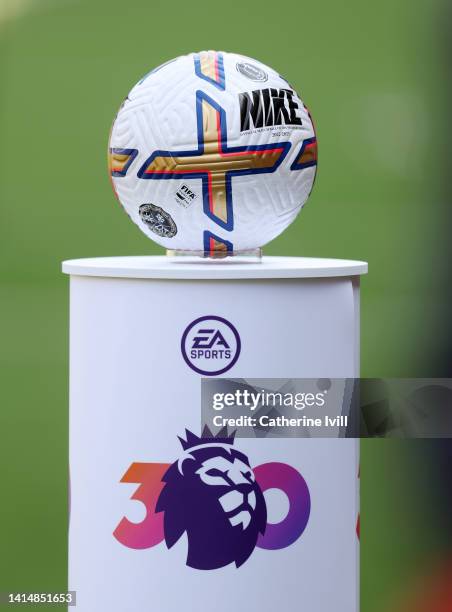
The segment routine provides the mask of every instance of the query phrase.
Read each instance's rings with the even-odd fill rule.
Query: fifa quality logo
[[[172,463],[132,463],[120,482],[141,484],[131,498],[143,503],[148,513],[141,523],[130,522],[125,516],[114,531],[114,537],[123,545],[132,549],[147,549],[161,544],[164,540],[168,549],[174,548],[186,535],[187,551],[186,565],[197,570],[214,570],[233,564],[238,568],[247,561],[255,549],[276,550],[288,547],[300,538],[308,523],[311,505],[309,489],[302,475],[290,465],[277,462],[266,463],[251,468],[249,457],[234,446],[234,438],[223,429],[215,436],[205,427],[201,438],[186,429],[186,439],[180,438],[183,453]],[[275,488],[284,494],[288,502],[288,509],[284,518],[278,522],[269,522],[269,509],[264,492]]]
[[[239,358],[241,347],[240,335],[234,325],[223,317],[209,315],[198,318],[190,323],[184,331],[181,340],[181,351],[186,364],[194,371],[205,376],[214,376],[222,374],[232,368]]]

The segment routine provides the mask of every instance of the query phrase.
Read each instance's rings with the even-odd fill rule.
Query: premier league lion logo
[[[233,562],[238,567],[244,563],[254,550],[259,534],[264,534],[267,521],[267,512],[264,496],[256,481],[247,456],[233,447],[234,438],[227,435],[227,431],[222,430],[215,438],[206,427],[201,438],[186,430],[186,440],[180,439],[184,454],[168,468],[162,479],[165,484],[160,494],[156,507],[156,512],[164,512],[164,534],[166,543],[169,549],[186,533],[188,540],[187,565],[195,569],[208,570],[223,567]]]

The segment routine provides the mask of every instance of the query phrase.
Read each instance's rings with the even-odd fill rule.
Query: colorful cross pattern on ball
[[[167,179],[202,178],[204,211],[206,215],[222,228],[229,231],[234,229],[232,186],[231,182],[233,177],[238,175],[274,172],[282,162],[290,147],[288,142],[246,147],[228,147],[226,117],[224,110],[215,101],[202,91],[198,91],[196,95],[198,143],[197,149],[184,151],[155,151],[146,161],[138,172],[138,177],[145,179]]]

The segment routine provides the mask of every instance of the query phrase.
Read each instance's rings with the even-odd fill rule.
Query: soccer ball
[[[143,77],[132,89],[122,104],[112,127],[109,145],[109,167],[116,195],[130,217],[146,235],[168,249],[211,253],[241,251],[261,247],[282,232],[294,219],[308,198],[314,182],[317,163],[317,142],[310,114],[297,94],[286,80],[271,68],[253,59],[232,53],[205,51],[179,57],[156,68]]]

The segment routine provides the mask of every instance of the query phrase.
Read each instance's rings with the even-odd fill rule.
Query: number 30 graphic
[[[294,468],[288,464],[277,462],[270,462],[258,466],[253,469],[255,477],[263,493],[270,489],[277,489],[281,491],[287,496],[289,503],[289,509],[285,518],[278,523],[268,523],[264,535],[260,535],[256,546],[261,548],[271,550],[281,549],[291,545],[301,536],[305,529],[309,520],[311,505],[309,489],[302,475]],[[132,463],[122,478],[120,482],[140,484],[130,499],[141,502],[146,507],[146,515],[143,521],[135,524],[124,516],[112,534],[124,546],[134,549],[146,549],[157,545],[163,541],[164,537],[163,523],[164,517],[162,512],[156,513],[155,507],[164,484],[161,479],[171,464],[165,463]]]

